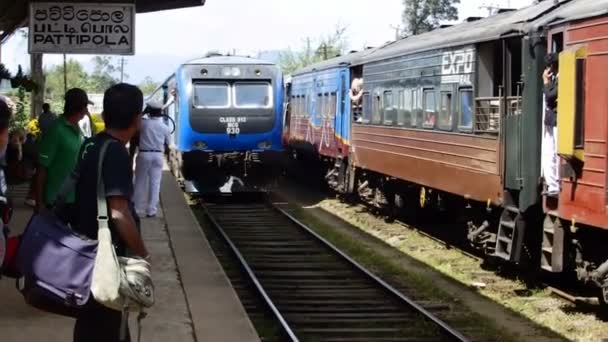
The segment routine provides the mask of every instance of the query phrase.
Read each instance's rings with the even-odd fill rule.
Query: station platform
[[[216,341],[228,342],[235,341],[260,341],[258,336],[235,292],[210,247],[187,203],[182,191],[170,173],[164,172],[161,192],[161,209],[156,219],[142,218],[142,234],[152,257],[153,274],[156,292],[156,303],[142,323],[142,342],[173,341],[179,342]],[[10,342],[29,342],[34,341],[57,342],[70,342],[75,320],[46,313],[28,306],[16,289],[14,279],[2,278],[0,282],[0,340]],[[31,215],[31,209],[23,204],[27,191],[27,185],[11,186],[9,192],[15,206],[15,211],[11,224],[12,234],[22,231]],[[131,322],[131,334],[135,335],[135,323]]]

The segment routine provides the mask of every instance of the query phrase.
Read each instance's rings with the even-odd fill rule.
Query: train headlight
[[[222,75],[226,77],[231,77],[229,76],[236,77],[237,77],[241,75],[241,70],[237,67],[226,67],[222,69]]]
[[[202,150],[206,149],[208,147],[206,143],[201,141],[198,141],[194,143],[193,146],[195,149]]]
[[[272,144],[270,141],[266,140],[267,141],[263,141],[259,143],[258,144],[258,148],[263,149],[267,149],[271,148]]]

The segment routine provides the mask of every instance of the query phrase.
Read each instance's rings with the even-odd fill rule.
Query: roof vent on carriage
[[[472,16],[470,17],[468,17],[464,19],[464,22],[472,22],[477,21],[483,18],[484,17]]]
[[[514,8],[499,8],[497,12],[497,14],[499,14],[509,12],[516,11],[516,9]]]
[[[205,58],[214,57],[220,57],[224,55],[218,51],[211,51],[206,53]]]

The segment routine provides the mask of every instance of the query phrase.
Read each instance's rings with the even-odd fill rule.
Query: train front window
[[[271,98],[273,92],[269,83],[244,83],[240,82],[235,84],[234,88],[235,98],[235,106],[239,108],[266,108],[270,107],[272,103]]]
[[[201,108],[225,108],[230,106],[230,87],[228,83],[194,83],[194,106]]]

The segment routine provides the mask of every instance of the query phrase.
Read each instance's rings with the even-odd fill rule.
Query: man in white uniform
[[[145,113],[147,114],[142,120],[139,136],[139,150],[136,162],[135,177],[134,202],[137,213],[142,217],[144,213],[148,217],[156,217],[157,211],[162,174],[163,162],[165,145],[169,143],[169,139],[171,132],[170,127],[164,123],[162,116],[162,105],[155,103],[149,103]]]

